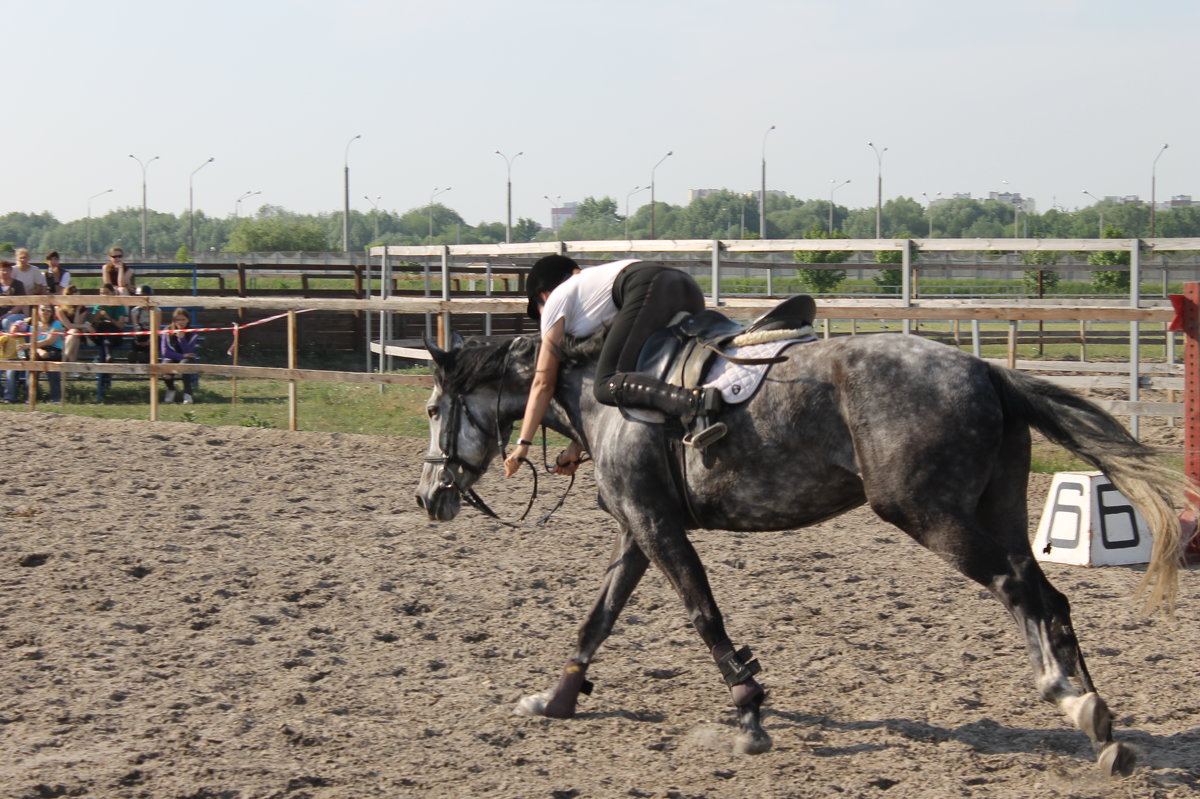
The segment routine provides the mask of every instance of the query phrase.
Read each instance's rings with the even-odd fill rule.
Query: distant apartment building
[[[578,209],[578,202],[566,202],[560,206],[551,208],[551,229],[555,231],[559,230],[564,223],[576,216]]]
[[[1036,214],[1036,202],[1031,198],[1023,198],[1021,194],[1012,192],[989,192],[988,199],[1010,205],[1028,214]]]

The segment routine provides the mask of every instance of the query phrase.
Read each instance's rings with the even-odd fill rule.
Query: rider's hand
[[[583,451],[582,446],[578,442],[572,441],[567,448],[556,459],[553,474],[567,476],[573,475],[580,465],[580,459]]]
[[[505,478],[511,477],[519,471],[522,459],[527,457],[529,450],[529,446],[525,444],[518,444],[504,460]]]

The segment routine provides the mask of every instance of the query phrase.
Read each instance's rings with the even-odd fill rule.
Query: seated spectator
[[[29,359],[62,362],[61,345],[65,327],[55,317],[54,306],[45,305],[36,307],[37,321],[37,339],[33,344]],[[46,372],[47,378],[50,385],[50,402],[61,402],[61,372]],[[34,326],[31,318],[27,323],[31,334]],[[23,347],[29,348],[30,344]]]
[[[108,363],[112,361],[112,350],[119,347],[123,342],[123,337],[110,334],[123,333],[126,328],[128,317],[128,310],[126,306],[108,305],[95,305],[91,312],[91,323],[95,333],[108,334],[92,336],[92,343],[100,348],[101,352],[98,362]],[[116,292],[112,284],[104,283],[99,291],[102,296],[114,296]]]
[[[90,322],[91,312],[87,306],[82,305],[64,305],[56,306],[56,318],[63,326],[65,333],[65,340],[63,346],[64,361],[78,361],[79,351],[84,335],[96,331]],[[78,289],[73,285],[67,285],[61,293],[65,296],[78,296]]]
[[[61,260],[58,251],[51,251],[45,255],[46,268],[44,273],[49,294],[61,294],[66,288],[71,287],[71,273],[61,267]]]
[[[177,308],[173,313],[171,322],[161,333],[160,360],[164,363],[196,362],[198,355],[198,334],[187,329],[191,326],[189,312],[184,308]],[[195,374],[183,374],[184,391],[182,399],[183,404],[192,404],[195,381]],[[175,379],[173,375],[167,375],[163,377],[167,387],[164,404],[173,404],[176,396]]]
[[[129,359],[130,363],[149,363],[150,348],[151,344],[150,308],[145,306],[140,306],[131,308],[130,319],[134,334],[130,339],[131,351]],[[150,285],[142,285],[137,287],[136,296],[148,296],[154,293]]]
[[[25,296],[24,285],[13,278],[13,263],[5,260],[0,260],[0,297]],[[0,333],[8,334],[13,324],[26,318],[29,312],[28,305],[0,305]]]
[[[0,362],[14,362],[18,360],[18,353],[23,342],[21,337],[6,333],[0,333]],[[17,380],[21,370],[8,368],[4,370],[4,385],[2,401],[7,405],[17,401],[16,392]]]
[[[122,249],[118,247],[110,248],[108,261],[102,267],[102,282],[112,285],[114,294],[122,296],[129,296],[133,294],[134,288],[134,270],[124,262],[124,254]]]
[[[49,293],[45,276],[36,268],[29,263],[30,257],[28,248],[19,248],[15,250],[16,264],[13,270],[13,278],[17,281],[22,283],[25,295],[45,294]]]

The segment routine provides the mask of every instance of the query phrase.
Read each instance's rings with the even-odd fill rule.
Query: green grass
[[[340,383],[298,383],[298,429],[315,431],[428,437],[424,406],[430,390],[419,386],[386,386]],[[237,381],[237,404],[233,402],[233,380],[207,377],[202,380],[193,405],[159,405],[159,420],[215,425],[287,428],[287,381],[241,379]],[[98,418],[149,420],[148,381],[114,380],[103,404],[96,404],[94,380],[67,380],[67,402],[58,406],[39,401],[38,410]],[[27,405],[5,405],[0,410],[23,413]],[[166,390],[160,380],[160,391]]]

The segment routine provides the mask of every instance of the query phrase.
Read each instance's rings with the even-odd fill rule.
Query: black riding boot
[[[680,419],[685,425],[691,423],[698,416],[709,417],[719,409],[722,403],[720,392],[712,388],[687,389],[669,384],[652,376],[639,373],[615,374],[608,382],[609,393],[620,407],[655,410]],[[684,438],[685,443],[701,448],[722,437],[728,428],[722,423],[718,422],[691,433]]]

